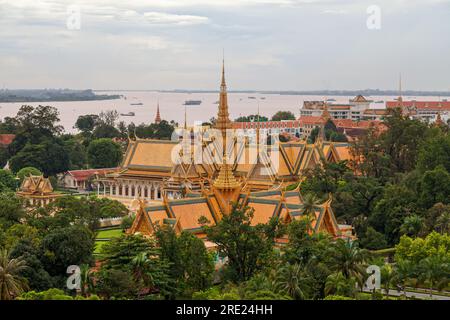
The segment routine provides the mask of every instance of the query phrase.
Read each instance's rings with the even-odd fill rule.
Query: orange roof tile
[[[202,199],[202,202],[198,201],[187,200],[173,201],[169,205],[180,225],[183,230],[188,229],[196,229],[201,227],[198,221],[202,216],[209,220],[209,225],[213,225],[215,222],[213,215],[210,210],[207,204],[206,199]]]
[[[389,108],[395,108],[400,106],[400,105],[407,108],[415,107],[420,110],[431,110],[442,111],[447,110],[445,111],[450,111],[450,101],[401,101],[403,102],[395,101],[387,101],[386,103],[386,107]]]

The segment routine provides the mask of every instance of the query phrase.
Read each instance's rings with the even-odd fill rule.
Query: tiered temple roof
[[[148,236],[152,236],[159,226],[165,225],[174,228],[176,232],[189,231],[201,238],[206,238],[201,224],[215,225],[226,215],[230,214],[233,203],[254,208],[252,224],[268,223],[272,218],[277,218],[286,223],[303,218],[306,214],[305,206],[298,187],[292,191],[283,191],[283,181],[299,181],[303,170],[311,169],[325,161],[336,162],[351,159],[348,144],[327,142],[319,138],[315,144],[309,144],[304,141],[283,143],[279,142],[271,146],[253,145],[247,140],[227,136],[232,125],[229,118],[224,66],[223,66],[218,117],[216,125],[222,139],[212,137],[203,144],[202,148],[205,165],[194,164],[192,152],[183,143],[179,149],[175,149],[184,161],[180,161],[172,166],[172,155],[175,142],[164,142],[152,140],[138,140],[131,142],[125,158],[123,174],[133,171],[170,174],[172,180],[176,178],[190,180],[195,177],[200,179],[201,190],[197,192],[188,191],[183,199],[169,199],[163,194],[163,204],[146,206],[145,202],[141,200],[136,218],[128,233],[141,233]],[[341,230],[332,211],[330,198],[322,204],[315,206],[311,218],[312,232],[325,232],[334,237],[352,237],[348,233],[348,227],[343,228],[345,235]],[[211,182],[206,186],[202,181]],[[288,239],[278,239],[282,243]],[[325,112],[324,120],[328,117]],[[260,189],[265,191],[254,191]]]
[[[173,227],[176,232],[189,231],[201,238],[205,238],[201,217],[206,219],[206,224],[212,226],[219,222],[225,213],[219,202],[216,191],[212,186],[213,191],[203,189],[201,193],[188,193],[185,199],[171,200],[165,198],[163,204],[158,206],[145,206],[143,202],[137,212],[136,218],[128,233],[140,233],[147,236],[153,235],[157,228],[164,225]],[[298,188],[292,191],[273,190],[258,192],[245,192],[240,189],[235,200],[241,206],[248,206],[254,209],[253,217],[251,221],[252,225],[269,222],[271,218],[278,218],[283,224],[306,217],[305,208],[301,194]],[[331,205],[331,197],[323,203],[314,207],[314,214],[311,218],[311,225],[314,233],[323,232],[330,234],[333,238],[346,237],[340,230],[345,228],[337,224]],[[282,243],[287,239],[278,239]]]
[[[20,197],[27,199],[28,203],[34,206],[35,205],[41,206],[49,203],[53,201],[62,195],[54,192],[51,183],[49,179],[42,176],[37,176],[29,175],[31,176],[25,177],[19,189],[16,194]]]
[[[20,193],[24,194],[43,195],[51,194],[53,192],[53,188],[48,178],[44,178],[43,176],[35,176],[31,175],[29,176],[24,178],[24,179],[20,187]]]
[[[349,145],[345,143],[327,142],[320,138],[315,144],[309,144],[305,141],[285,142],[277,142],[273,145],[263,147],[237,136],[227,138],[227,130],[229,134],[233,126],[229,118],[224,65],[222,71],[218,118],[216,126],[221,136],[208,138],[202,142],[202,161],[194,161],[194,153],[191,143],[143,139],[130,140],[124,159],[119,171],[109,176],[114,177],[137,179],[151,179],[159,181],[164,181],[166,189],[173,191],[182,189],[184,185],[189,185],[190,189],[198,191],[201,184],[209,184],[214,179],[218,178],[215,183],[219,184],[230,183],[235,186],[240,182],[249,190],[267,190],[278,184],[285,182],[299,181],[305,170],[313,168],[324,161],[337,162],[351,160]],[[323,124],[327,117],[327,113],[319,118]],[[230,171],[236,176],[237,182],[230,177]],[[173,160],[177,152],[179,156],[177,160]],[[224,158],[229,158],[225,165]],[[222,140],[226,147],[222,148]]]

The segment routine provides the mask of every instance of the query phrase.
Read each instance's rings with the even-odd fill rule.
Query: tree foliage
[[[88,154],[88,162],[92,168],[110,168],[115,167],[119,164],[122,159],[122,151],[120,145],[109,139],[103,138],[102,139],[94,140],[90,143],[87,150]]]

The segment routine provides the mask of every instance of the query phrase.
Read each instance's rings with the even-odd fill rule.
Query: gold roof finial
[[[225,154],[223,158],[223,162],[222,164],[218,175],[214,182],[214,186],[218,189],[225,190],[230,190],[238,188],[240,184],[236,179],[233,173],[231,166],[228,164],[227,159],[227,154]]]
[[[225,78],[225,68],[224,61],[223,59],[222,73],[221,86],[220,91],[219,106],[218,115],[216,123],[216,129],[221,130],[223,138],[226,136],[226,130],[232,128],[232,124],[229,118],[228,104],[227,99],[227,88]]]

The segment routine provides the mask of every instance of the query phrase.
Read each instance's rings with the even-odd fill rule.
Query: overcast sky
[[[265,90],[355,89],[375,88],[396,90],[400,71],[403,77],[404,89],[450,90],[450,0],[175,0],[86,0],[82,1],[30,0],[0,0],[0,86],[10,88],[173,89],[218,89],[222,51],[225,50],[228,87],[232,90],[256,89]],[[366,10],[373,4],[381,9],[380,29],[368,29],[367,20],[376,27],[376,20]],[[81,13],[80,28],[77,23],[76,14],[78,7]]]

